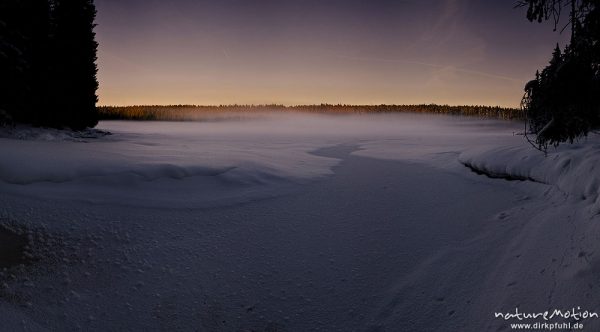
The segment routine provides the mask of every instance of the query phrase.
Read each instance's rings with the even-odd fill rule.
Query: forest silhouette
[[[96,107],[98,82],[96,76],[97,44],[95,40],[94,25],[96,10],[92,0],[1,0],[0,5],[0,122],[18,122],[50,127],[78,129],[95,126],[98,120]]]
[[[150,105],[128,106],[99,106],[99,119],[108,120],[192,121],[197,120],[202,121],[212,119],[229,118],[237,116],[243,117],[266,112],[288,113],[329,114],[374,114],[397,113],[426,113],[470,116],[511,120],[523,120],[521,109],[494,106],[474,105],[460,105],[456,106],[431,104],[409,105],[357,105],[335,104],[304,105],[288,106],[276,104],[260,105],[233,105],[206,106],[200,105]]]
[[[519,2],[519,6],[527,7],[527,18],[531,21],[541,22],[547,20],[553,20],[555,29],[563,30],[570,26],[571,32],[570,43],[562,50],[557,44],[549,64],[541,71],[536,73],[535,79],[526,84],[522,107],[525,113],[528,134],[534,136],[529,141],[537,148],[545,152],[549,146],[556,146],[563,142],[571,142],[600,127],[600,0],[527,0]],[[567,23],[561,27],[561,16],[566,10],[569,14]]]

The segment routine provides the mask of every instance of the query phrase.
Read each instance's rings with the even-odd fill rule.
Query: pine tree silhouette
[[[54,33],[51,40],[52,45],[50,71],[52,83],[50,97],[53,114],[60,115],[50,120],[54,126],[64,125],[76,129],[95,126],[97,122],[96,104],[97,100],[96,91],[98,87],[96,62],[97,58],[97,44],[95,40],[94,23],[96,12],[95,6],[91,0],[55,0],[53,16]]]
[[[0,5],[0,123],[4,117],[15,121],[53,127],[79,129],[96,126],[98,115],[96,109],[98,83],[96,77],[97,44],[95,40],[94,25],[96,10],[92,0],[1,0]]]
[[[30,88],[28,84],[27,74],[30,70],[30,62],[27,56],[27,31],[26,27],[23,23],[25,10],[23,3],[17,0],[5,0],[0,3],[0,109],[4,118],[10,118],[19,120],[26,109],[26,101],[30,92]]]
[[[49,61],[48,56],[51,31],[50,3],[47,1],[26,1],[27,7],[25,11],[27,14],[24,22],[27,26],[29,39],[27,52],[29,65],[29,71],[26,78],[29,86],[29,97],[23,114],[25,121],[38,125],[44,125],[47,114],[47,103],[48,85],[50,84],[48,68]]]
[[[596,0],[567,1],[565,2],[549,0],[523,0],[520,5],[528,6],[527,18],[538,22],[552,18],[557,26],[562,7],[570,7],[569,24],[572,30],[570,43],[563,51],[557,46],[554,51],[549,65],[532,81],[525,86],[525,95],[522,101],[522,107],[525,112],[530,134],[534,134],[534,139],[530,141],[539,149],[545,152],[550,145],[556,146],[563,142],[571,142],[588,134],[591,130],[600,128],[600,1]]]

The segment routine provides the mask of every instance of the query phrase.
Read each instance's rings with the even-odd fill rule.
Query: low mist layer
[[[424,113],[475,116],[484,118],[507,119],[523,119],[522,110],[495,106],[474,106],[466,105],[456,106],[429,104],[413,105],[345,105],[339,104],[335,105],[329,104],[288,106],[272,104],[274,105],[229,105],[211,106],[189,105],[173,105],[105,106],[99,107],[100,118],[104,120],[148,120],[171,121],[217,121],[233,119],[243,119],[263,116],[267,113],[336,114],[377,114],[400,113]]]

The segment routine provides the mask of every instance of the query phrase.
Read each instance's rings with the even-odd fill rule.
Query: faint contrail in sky
[[[226,59],[230,59],[230,57],[228,53],[225,49],[222,49],[222,52]]]
[[[439,69],[446,69],[450,68],[455,71],[464,73],[492,78],[505,80],[513,82],[517,82],[521,83],[523,80],[511,77],[500,75],[474,70],[447,65],[443,65],[410,60],[400,59],[390,59],[367,57],[359,57],[340,55],[336,55],[336,57],[344,59],[359,61],[374,61],[378,62],[395,63],[403,63],[424,66]]]

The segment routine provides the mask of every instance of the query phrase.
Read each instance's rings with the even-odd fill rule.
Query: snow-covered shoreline
[[[517,146],[481,149],[470,149],[460,154],[458,158],[461,163],[474,170],[493,177],[520,179],[548,184],[553,186],[573,197],[586,201],[591,213],[596,214],[600,211],[600,172],[597,168],[600,163],[600,137],[595,135],[574,144],[564,144],[555,149],[551,148],[546,156],[542,153],[528,146]]]
[[[222,331],[251,329],[275,331],[405,329],[448,331],[495,331],[509,323],[494,319],[493,312],[530,311],[581,306],[583,310],[600,311],[600,299],[593,295],[600,282],[597,277],[600,228],[595,211],[598,189],[593,164],[596,159],[595,137],[581,144],[561,147],[546,158],[513,133],[518,129],[513,123],[438,116],[379,117],[367,118],[286,118],[253,123],[149,123],[105,122],[99,127],[114,134],[82,143],[68,138],[40,139],[0,138],[0,146],[6,157],[0,161],[0,223],[22,230],[35,241],[30,254],[39,258],[34,264],[6,269],[0,279],[0,312],[6,325],[15,331],[132,329]],[[483,173],[536,181],[506,181],[473,174],[465,164]],[[600,325],[591,319],[584,324],[592,329]]]
[[[110,132],[98,129],[73,130],[67,129],[61,129],[29,126],[29,125],[18,124],[16,125],[12,125],[0,126],[0,138],[37,141],[62,141],[85,142],[90,139],[98,139],[111,134]]]

